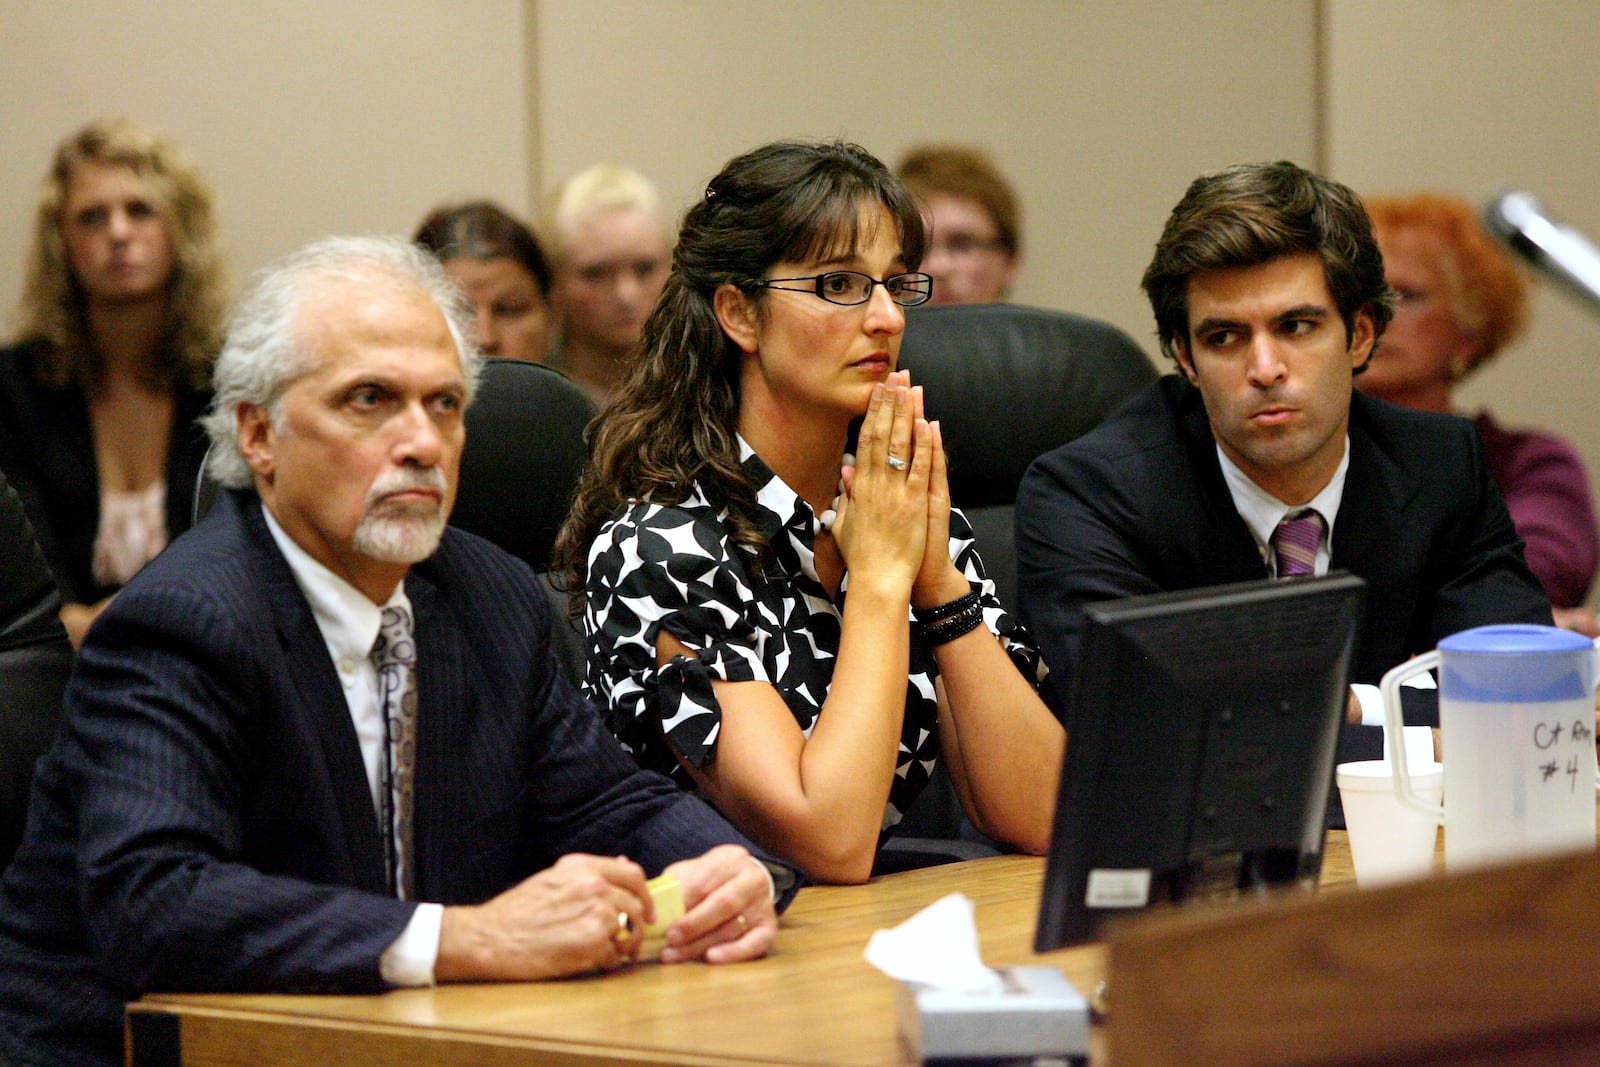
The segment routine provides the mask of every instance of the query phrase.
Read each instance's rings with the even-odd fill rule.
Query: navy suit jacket
[[[1046,698],[1064,716],[1083,623],[1081,606],[1101,600],[1267,578],[1266,564],[1226,485],[1200,392],[1176,374],[1152,384],[1098,429],[1035,460],[1020,485],[1016,512],[1020,608],[1051,669]],[[1331,568],[1347,570],[1368,582],[1350,681],[1376,684],[1384,672],[1459,630],[1492,623],[1552,623],[1548,600],[1523,561],[1522,546],[1486,465],[1476,428],[1466,419],[1405,409],[1355,393],[1349,417],[1350,463],[1332,534]],[[1376,728],[1347,727],[1340,758],[1376,758],[1381,741]],[[1240,651],[1241,668],[1248,669],[1248,651]]]
[[[118,1062],[123,1001],[149,990],[380,991],[379,956],[408,923],[415,906],[387,895],[381,836],[348,706],[323,638],[253,494],[234,492],[126,586],[92,629],[71,682],[61,738],[39,767],[25,840],[0,889],[0,1046],[19,1063]],[[561,674],[550,648],[550,608],[526,565],[472,535],[450,529],[433,557],[412,569],[405,587],[415,609],[419,692],[415,842],[419,899],[450,905],[482,902],[571,851],[629,855],[651,872],[724,842],[749,844],[708,806],[632,763]]]

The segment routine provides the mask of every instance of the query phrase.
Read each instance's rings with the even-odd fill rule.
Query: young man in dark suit
[[[325,239],[271,268],[240,307],[217,367],[212,470],[228,489],[206,520],[128,584],[92,629],[71,682],[61,737],[36,774],[30,830],[0,889],[0,1055],[21,1064],[120,1062],[122,1002],[151,989],[368,991],[440,981],[533,979],[615,968],[634,957],[653,910],[645,875],[668,869],[682,886],[687,913],[668,930],[664,960],[740,961],[765,954],[776,932],[772,875],[718,815],[659,776],[639,771],[563,678],[550,647],[550,610],[527,566],[473,536],[446,528],[478,362],[462,299],[427,254],[394,240]]]
[[[1353,392],[1353,376],[1364,370],[1392,314],[1393,300],[1367,216],[1353,191],[1288,163],[1238,165],[1196,180],[1170,216],[1142,282],[1155,313],[1161,347],[1178,365],[1095,431],[1036,460],[1020,485],[1016,515],[1021,609],[1050,666],[1052,705],[1064,715],[1086,602],[1231,582],[1347,569],[1369,583],[1351,677],[1357,684],[1340,759],[1371,758],[1380,752],[1379,719],[1374,685],[1385,671],[1452,633],[1489,622],[1552,622],[1548,603],[1523,561],[1522,546],[1489,474],[1477,435],[1467,419],[1409,411]],[[1407,704],[1407,721],[1428,722],[1430,700]],[[1251,649],[1240,648],[1239,669],[1250,670]]]

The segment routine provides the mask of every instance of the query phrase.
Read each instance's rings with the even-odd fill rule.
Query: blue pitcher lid
[[[1439,641],[1439,650],[1451,652],[1497,654],[1550,653],[1574,652],[1594,648],[1594,641],[1574,632],[1550,626],[1527,624],[1505,624],[1478,627],[1457,633]]]

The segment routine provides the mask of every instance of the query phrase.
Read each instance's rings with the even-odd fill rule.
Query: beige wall
[[[483,193],[529,213],[564,175],[600,158],[630,161],[657,179],[676,210],[735,152],[778,136],[849,136],[891,160],[921,138],[971,141],[988,146],[1019,186],[1026,212],[1027,263],[1016,294],[1021,301],[1076,308],[1112,319],[1147,343],[1151,328],[1135,283],[1163,213],[1195,171],[1242,158],[1284,155],[1309,161],[1315,149],[1314,12],[1313,0],[1234,0],[1221,8],[1179,0],[1121,4],[935,0],[910,7],[888,0],[731,4],[716,0],[277,0],[269,5],[242,0],[71,0],[53,4],[0,0],[0,293],[7,313],[18,289],[31,203],[51,147],[63,133],[96,114],[123,114],[164,127],[193,151],[219,192],[221,221],[241,274],[312,235],[328,231],[407,230],[438,199]],[[1230,76],[1193,79],[1194,56],[1254,56]]]
[[[887,0],[812,0],[806,3],[727,3],[722,0],[542,0],[537,6],[541,180],[548,190],[573,170],[601,158],[631,163],[653,176],[680,210],[728,158],[744,149],[779,137],[847,137],[892,162],[919,139],[966,141],[987,147],[1018,185],[1024,209],[1025,266],[1015,296],[1023,302],[1071,308],[1116,321],[1153,351],[1153,325],[1136,283],[1167,211],[1196,172],[1243,159],[1286,156],[1310,163],[1315,147],[1315,5],[1308,0],[1236,0],[1220,5],[1173,0],[1120,3],[930,0],[911,5]]]
[[[318,234],[334,231],[409,231],[438,200],[470,193],[490,193],[517,209],[528,207],[528,121],[531,93],[524,71],[524,5],[518,0],[154,0],[0,0],[0,282],[0,317],[10,321],[37,189],[56,141],[95,116],[122,115],[165,129],[196,156],[217,191],[224,234],[240,274]]]
[[[1365,191],[1438,184],[1477,198],[1508,184],[1526,186],[1592,236],[1600,237],[1600,23],[1593,0],[1142,0],[834,1],[735,3],[716,0],[133,0],[0,1],[0,308],[17,294],[30,207],[51,145],[93,114],[122,113],[168,128],[198,156],[219,190],[222,221],[240,273],[319,232],[411,229],[427,207],[444,198],[486,193],[526,213],[567,173],[598,158],[630,162],[655,177],[678,209],[732,153],[777,136],[847,136],[891,160],[923,137],[985,145],[1015,179],[1024,201],[1027,255],[1017,299],[1082,311],[1115,321],[1153,352],[1152,327],[1136,282],[1166,212],[1195,173],[1236,160],[1284,156],[1315,165]],[[1530,337],[1465,389],[1468,401],[1566,432],[1600,471],[1600,428],[1589,412],[1600,391],[1600,320],[1543,285]]]

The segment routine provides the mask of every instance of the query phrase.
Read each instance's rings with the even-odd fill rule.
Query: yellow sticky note
[[[657,959],[665,943],[665,933],[669,926],[685,914],[683,891],[675,876],[669,873],[649,880],[647,885],[654,907],[655,921],[645,926],[639,959]]]

